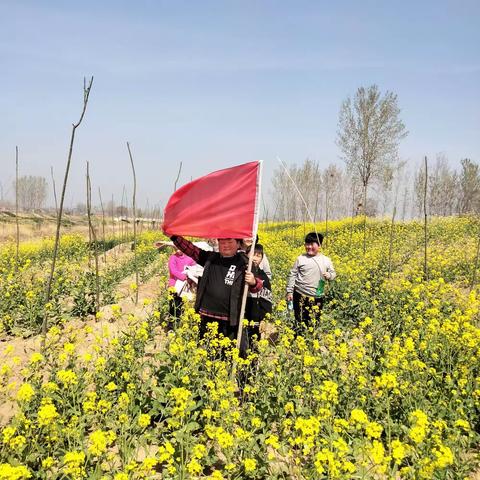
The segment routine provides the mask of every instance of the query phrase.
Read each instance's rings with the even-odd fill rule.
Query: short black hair
[[[263,245],[256,243],[254,249],[254,253],[260,253],[263,257],[264,251]]]
[[[320,246],[322,245],[324,236],[322,234],[315,232],[311,232],[307,234],[305,238],[305,243],[316,243]]]
[[[255,244],[254,251],[254,253],[260,253],[263,257],[264,253],[264,250],[263,245],[259,244]],[[247,252],[248,254],[251,250],[251,245],[249,248],[248,246]]]

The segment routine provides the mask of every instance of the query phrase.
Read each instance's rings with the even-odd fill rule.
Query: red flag
[[[208,238],[245,238],[252,237],[257,225],[260,177],[260,162],[256,161],[217,171],[195,180],[181,187],[170,197],[164,212],[163,230],[166,235],[185,235]]]

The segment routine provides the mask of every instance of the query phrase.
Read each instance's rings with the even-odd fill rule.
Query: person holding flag
[[[258,206],[261,162],[257,161],[214,172],[188,183],[175,191],[165,208],[164,214],[163,231],[173,242],[178,249],[205,268],[198,285],[195,309],[201,316],[200,335],[204,337],[209,323],[217,323],[219,332],[233,340],[237,335],[237,347],[241,350],[243,329],[241,320],[244,314],[247,291],[254,293],[263,289],[263,281],[252,274],[251,269],[253,257],[253,248],[249,257],[239,250],[242,238],[256,237],[258,224]],[[203,250],[184,238],[185,235],[198,237],[218,239],[218,252]]]
[[[256,278],[252,272],[247,271],[248,259],[244,253],[238,251],[241,240],[232,238],[218,238],[219,252],[215,252],[203,250],[181,236],[171,236],[171,239],[179,250],[205,268],[199,280],[195,305],[195,310],[201,315],[200,335],[201,339],[206,334],[208,323],[218,323],[218,332],[232,339],[236,338],[240,318],[241,303],[244,283],[248,284],[250,293],[259,292],[263,287],[263,282],[260,278]]]

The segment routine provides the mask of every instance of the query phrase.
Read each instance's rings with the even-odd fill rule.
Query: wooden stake
[[[69,150],[61,196],[58,214],[57,217],[57,224],[51,269],[47,284],[45,299],[45,304],[48,304],[51,298],[51,294],[52,286],[59,246],[61,222],[66,189],[70,167],[76,130],[82,122],[85,114],[91,89],[93,84],[93,75],[87,85],[84,77],[83,108],[80,117],[77,123],[72,124],[72,129]],[[41,345],[43,350],[45,347],[48,322],[47,315],[47,311],[45,311],[44,318],[42,324],[42,340]]]
[[[91,184],[89,170],[89,162],[87,161],[86,165],[87,171],[86,175],[87,179],[87,213],[89,228],[93,242],[94,246],[94,253],[95,275],[96,298],[95,313],[96,313],[100,310],[100,289],[99,274],[98,251],[98,244],[97,239],[96,232],[93,225],[91,215]]]
[[[89,191],[90,185],[89,187],[88,165],[88,161],[87,164],[87,174],[85,179],[86,183],[86,198],[87,214],[88,234],[89,241],[88,256],[88,265],[89,269],[92,269],[92,253],[91,249],[92,243],[92,229],[90,228],[89,207]]]
[[[478,268],[480,259],[480,230],[478,233],[478,238],[476,256],[473,267],[473,271],[470,288],[470,291],[472,291],[476,283],[477,273]]]
[[[182,161],[180,161],[179,169],[178,172],[174,185],[174,191],[176,191],[177,187],[177,183],[179,179],[181,173],[182,167]]]
[[[392,277],[391,276],[392,266],[393,242],[394,238],[394,228],[396,212],[397,208],[395,204],[394,207],[392,217],[390,233],[389,250],[389,254],[388,259],[389,257],[388,268],[388,278]]]
[[[55,204],[56,214],[58,217],[58,206],[56,190],[56,186],[53,169],[53,166],[51,166],[51,174],[53,191]]]
[[[18,157],[18,146],[16,146],[16,174],[15,193],[16,225],[16,247],[15,268],[15,272],[18,272],[19,262],[19,244],[20,240],[19,225],[19,219],[18,214],[19,216],[18,195],[18,181],[19,177],[18,172],[19,174]]]
[[[114,246],[115,247],[117,246],[115,241],[116,239],[115,219],[114,212],[114,196],[112,193],[112,205],[111,212],[112,230],[112,234],[114,242]],[[113,249],[113,255],[116,260],[116,255],[117,249],[115,248]]]
[[[102,198],[100,186],[98,189],[99,194],[99,198],[102,212],[102,231],[103,251],[103,259],[105,264],[107,260],[106,254],[105,233],[105,222],[106,224],[105,217],[105,212]]]
[[[133,177],[133,200],[132,204],[133,210],[133,218],[134,252],[135,279],[136,284],[135,297],[135,304],[138,304],[139,290],[139,278],[137,262],[137,247],[136,212],[136,175],[134,163],[130,147],[129,142],[127,142],[127,147],[130,159],[132,169]]]
[[[367,187],[368,186],[364,185],[363,200],[363,254],[365,257],[366,251],[366,232],[367,212],[366,208],[367,196]]]
[[[424,212],[424,273],[424,281],[428,280],[427,245],[428,247],[428,231],[427,202],[427,197],[428,175],[428,165],[427,158],[425,155],[424,160],[425,171],[424,194],[423,202]]]

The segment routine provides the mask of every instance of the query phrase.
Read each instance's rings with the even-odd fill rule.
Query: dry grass
[[[20,241],[28,241],[53,237],[56,230],[56,217],[51,215],[23,214],[19,214],[19,225]],[[62,234],[78,234],[88,237],[88,221],[86,215],[80,215],[72,216],[64,215],[62,222]],[[5,243],[15,241],[16,235],[16,228],[15,215],[10,212],[0,211],[0,246]],[[105,217],[105,238],[113,237],[126,236],[133,234],[133,225],[131,222],[117,221],[112,221],[112,217]],[[103,234],[102,221],[101,217],[97,215],[92,218],[97,235],[97,239],[102,239]],[[141,234],[146,229],[152,228],[151,222],[144,221],[139,223],[137,230],[137,234]]]
[[[54,236],[56,229],[56,220],[53,216],[27,215],[22,215],[19,215],[19,227],[20,241],[30,241],[36,239],[41,239]],[[4,213],[0,215],[0,244],[16,240],[16,227],[15,216]],[[88,235],[88,225],[85,217],[67,217],[62,228],[63,233],[78,233],[84,235]]]

